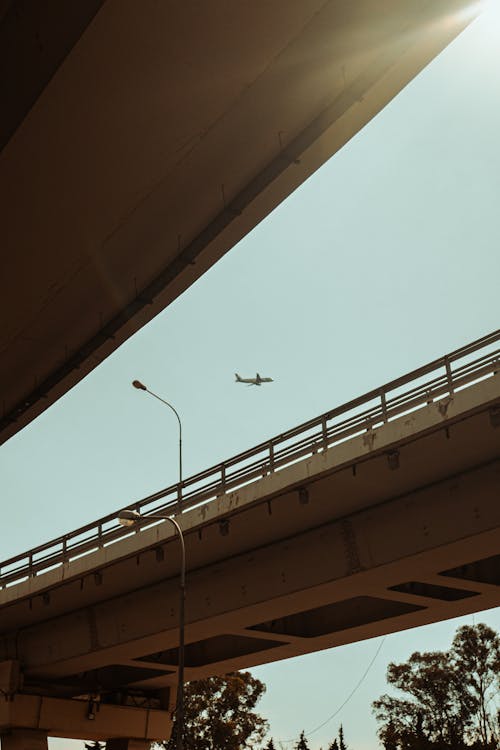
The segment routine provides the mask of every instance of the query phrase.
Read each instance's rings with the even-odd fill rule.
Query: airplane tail
[[[241,382],[241,378],[238,373],[235,373],[235,376],[236,382]]]

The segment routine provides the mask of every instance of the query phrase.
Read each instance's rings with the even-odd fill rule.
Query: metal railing
[[[499,330],[338,407],[193,476],[184,480],[181,487],[175,484],[126,506],[145,515],[168,511],[174,514],[178,506],[178,497],[182,489],[182,510],[210,501],[229,491],[248,484],[316,453],[320,452],[357,435],[363,434],[402,415],[449,396],[455,392],[480,380],[496,375],[500,370]],[[4,588],[104,547],[132,533],[118,524],[116,511],[75,530],[0,563],[0,586]]]

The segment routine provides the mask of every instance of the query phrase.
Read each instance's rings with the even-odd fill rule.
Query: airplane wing
[[[243,378],[237,373],[235,373],[236,382],[243,383],[250,385],[259,386],[263,383],[269,382],[273,382],[273,379],[268,377],[261,377],[259,373],[256,373],[256,378]]]

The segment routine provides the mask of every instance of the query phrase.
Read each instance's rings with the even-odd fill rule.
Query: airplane
[[[235,372],[236,382],[240,383],[244,383],[250,385],[261,386],[262,383],[273,382],[273,379],[269,377],[261,377],[257,372],[255,378],[241,378],[239,374]]]

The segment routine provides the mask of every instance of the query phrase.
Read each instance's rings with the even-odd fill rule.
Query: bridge
[[[189,286],[379,112],[431,60],[472,20],[480,4],[464,0],[270,0],[264,3],[227,1],[166,3],[153,0],[64,0],[38,1],[12,0],[0,4],[0,169],[1,241],[4,281],[0,303],[1,394],[0,443],[8,439],[62,395]]]
[[[106,740],[111,748],[141,747],[168,734],[176,687],[179,561],[178,541],[169,524],[146,518],[150,514],[176,512],[185,537],[188,563],[186,613],[186,680],[192,680],[294,656],[500,605],[500,330],[194,476],[127,506],[146,516],[137,530],[121,528],[114,513],[3,562],[0,567],[0,688],[7,699],[0,703],[0,733],[15,728],[14,735],[4,735],[5,749],[21,747],[16,738],[28,735],[43,749],[47,735]]]

